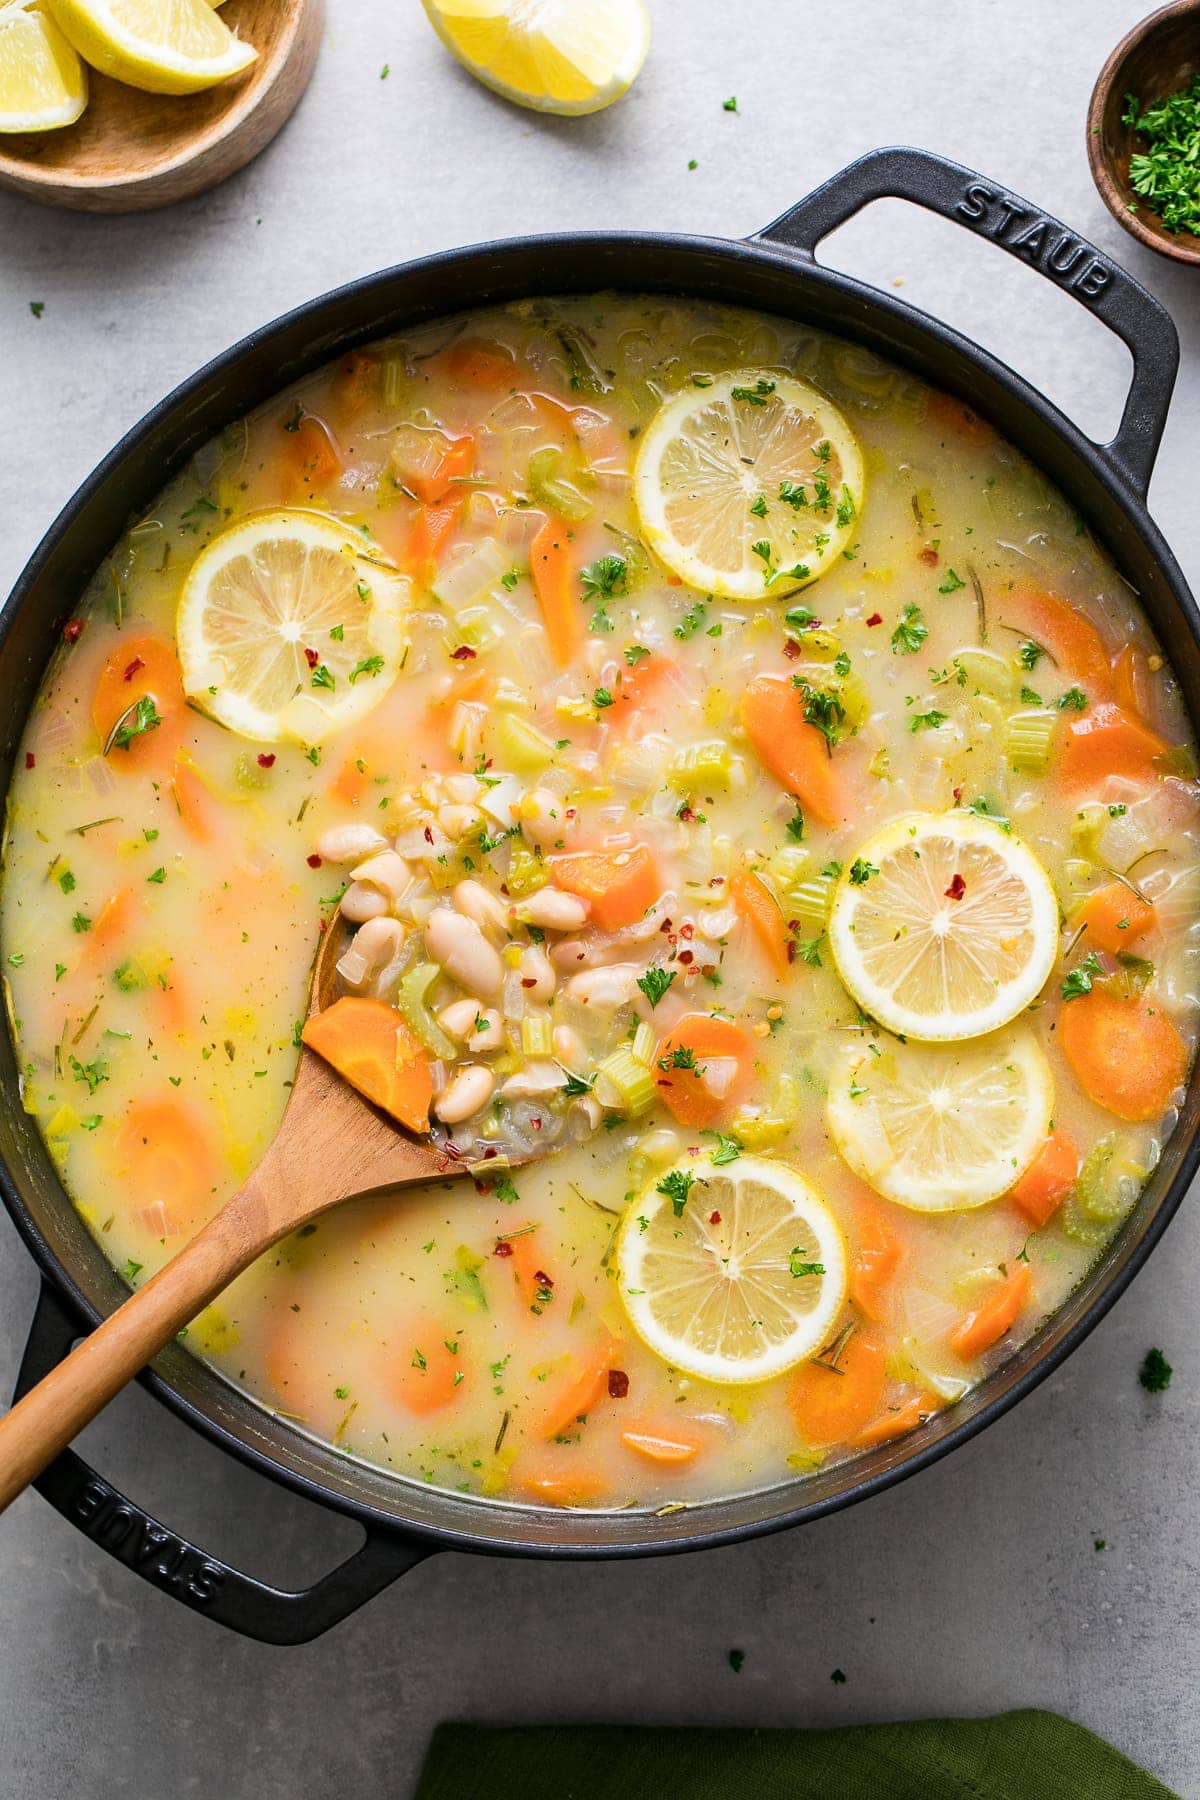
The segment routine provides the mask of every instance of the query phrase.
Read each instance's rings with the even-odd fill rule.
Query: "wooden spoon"
[[[0,1420],[0,1512],[6,1507],[70,1441],[199,1311],[264,1251],[298,1227],[348,1198],[379,1190],[402,1188],[467,1173],[467,1165],[428,1137],[414,1137],[364,1099],[307,1046],[301,1050],[293,1087],[277,1134],[254,1173],[208,1224]],[[325,933],[314,965],[308,1015],[321,1011],[336,998],[336,963],[347,940],[344,925],[336,919]]]

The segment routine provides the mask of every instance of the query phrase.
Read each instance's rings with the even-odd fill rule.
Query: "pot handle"
[[[31,1484],[66,1520],[137,1575],[195,1611],[247,1637],[276,1645],[307,1643],[341,1621],[432,1552],[416,1541],[368,1528],[363,1545],[346,1560],[305,1590],[296,1592],[277,1589],[208,1554],[161,1523],[98,1475],[76,1451],[66,1450]],[[19,1372],[14,1398],[18,1398],[64,1358],[80,1331],[56,1293],[43,1282]]]
[[[889,147],[869,153],[842,170],[758,233],[756,240],[782,244],[813,260],[819,242],[870,203],[886,197],[910,200],[990,240],[1067,291],[1127,344],[1133,358],[1133,377],[1118,431],[1110,443],[1100,446],[1120,476],[1143,498],[1148,487],[1178,369],[1179,343],[1174,323],[1164,307],[1125,270],[1107,258],[1099,249],[1020,196],[964,166],[930,152],[906,147]]]

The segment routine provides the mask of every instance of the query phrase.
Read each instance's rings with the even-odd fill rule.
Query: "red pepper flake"
[[[490,1146],[484,1149],[482,1160],[490,1160],[499,1155],[498,1149],[494,1146]]]
[[[794,639],[789,638],[784,641],[783,652],[784,656],[790,660],[793,660],[799,657],[801,653],[800,646]]]
[[[693,822],[696,816],[692,808],[689,805],[685,804],[679,808],[677,815],[678,819],[682,822]]]
[[[423,830],[423,836],[426,842],[432,846],[434,841],[431,825],[426,825]]]
[[[553,1288],[554,1284],[553,1280],[548,1274],[541,1270],[537,1270],[534,1275],[535,1283],[544,1287]]]
[[[719,1225],[722,1221],[721,1215],[719,1211],[714,1210],[710,1215],[709,1222],[712,1225]]]
[[[695,927],[691,922],[684,921],[679,928],[679,936],[686,941],[690,940],[694,937]]]
[[[514,1254],[512,1244],[506,1240],[500,1240],[495,1246],[493,1254],[499,1258],[506,1258],[510,1257]]]
[[[260,767],[267,769],[272,768],[276,760],[276,753],[258,753],[257,758],[257,762]]]
[[[958,786],[953,789],[953,798],[956,804],[960,804],[962,796],[963,790],[962,786]]]
[[[794,963],[796,955],[797,947],[795,941],[790,939],[786,947],[786,959],[789,964]]]
[[[36,765],[36,758],[34,752],[26,752],[25,757],[25,765],[26,769],[33,769]]]
[[[146,666],[144,659],[139,656],[134,658],[124,670],[123,679],[126,682],[130,682],[135,674]]]
[[[313,869],[319,869],[322,865],[322,859],[320,855],[316,853],[311,853],[306,859],[308,866]]]
[[[521,984],[523,988],[531,988],[537,986],[537,978],[529,977],[521,978]]]
[[[660,923],[659,929],[660,933],[667,934],[671,932],[672,927],[670,919],[664,918]]]
[[[70,620],[63,627],[62,634],[64,641],[70,644],[77,642],[83,631],[83,622],[79,620]]]
[[[608,1373],[608,1392],[610,1397],[616,1399],[624,1399],[628,1394],[630,1384],[628,1374],[622,1370],[616,1369],[610,1369]]]
[[[542,1120],[540,1116],[530,1118],[530,1125],[533,1130],[540,1132],[542,1128]]]
[[[958,901],[965,895],[966,889],[965,881],[961,873],[957,872],[952,877],[950,884],[944,892],[946,897]]]
[[[319,654],[316,649],[309,647],[305,647],[304,652],[307,664],[310,669],[315,669],[319,661]]]
[[[926,546],[918,552],[918,560],[930,568],[937,567],[939,562],[939,553],[930,546]]]
[[[873,627],[877,626],[883,622],[882,615],[876,611],[865,620],[865,624],[869,627]]]
[[[682,950],[678,952],[677,961],[681,964],[686,965],[691,964],[694,960],[694,953],[690,950]]]
[[[464,644],[459,646],[451,652],[451,659],[459,661],[474,660],[478,653],[470,646]]]
[[[574,806],[567,808],[566,807],[564,815],[566,820],[570,821],[574,820],[577,814],[577,810]]]

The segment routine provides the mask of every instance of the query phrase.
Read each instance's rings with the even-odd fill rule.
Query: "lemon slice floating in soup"
[[[282,510],[253,515],[218,536],[195,560],[185,582],[175,625],[184,689],[190,702],[241,736],[262,741],[294,741],[314,746],[376,707],[398,673],[404,645],[402,620],[408,585],[391,566],[369,557],[336,519],[304,510]]]
[[[1034,854],[1017,836],[969,812],[901,817],[867,840],[844,868],[833,898],[828,940],[840,977],[863,1010],[889,1031],[925,1042],[976,1038],[1003,1026],[1036,998],[1054,966],[1059,946],[1059,907],[1050,879]]]
[[[650,24],[643,0],[423,0],[430,20],[447,49],[471,74],[506,99],[532,109],[564,116],[597,112],[623,96],[639,73],[650,43]]]
[[[618,1237],[617,1262],[621,1297],[633,1326],[645,1343],[672,1367],[698,1378],[724,1384],[753,1383],[774,1378],[817,1352],[827,1341],[847,1294],[847,1255],[842,1231],[827,1205],[794,1170],[778,1162],[743,1156],[723,1167],[702,1156],[684,1158],[627,1207]]]
[[[0,133],[56,129],[73,123],[82,113],[88,101],[87,70],[51,18],[26,4],[0,5]]]
[[[810,384],[769,370],[741,369],[688,388],[663,405],[643,434],[634,472],[634,494],[644,533],[663,563],[693,588],[726,598],[749,600],[782,595],[814,581],[835,562],[856,529],[863,493],[863,463],[858,443],[842,414]]]
[[[197,92],[242,72],[257,59],[257,51],[231,31],[207,0],[47,0],[49,9],[69,41],[86,61],[115,79],[142,90],[166,94]]]
[[[1054,1083],[1045,1055],[1031,1032],[1023,1029],[970,1044],[932,1045],[895,1043],[875,1047],[862,1043],[843,1053],[830,1076],[826,1120],[838,1151],[850,1168],[884,1197],[919,1213],[965,1210],[986,1204],[1009,1190],[1030,1165],[1048,1136],[1054,1104]]]

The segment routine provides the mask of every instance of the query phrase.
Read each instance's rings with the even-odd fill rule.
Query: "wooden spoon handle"
[[[268,1226],[258,1185],[261,1168],[195,1238],[90,1334],[0,1420],[0,1511],[4,1510],[93,1417],[220,1291],[289,1226]]]

